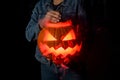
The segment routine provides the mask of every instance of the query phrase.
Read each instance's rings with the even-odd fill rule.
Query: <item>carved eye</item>
[[[76,38],[75,34],[73,30],[70,30],[67,35],[66,35],[62,41],[75,40]]]
[[[45,30],[45,34],[43,40],[44,41],[57,41],[57,39],[53,36],[50,34],[48,30]]]

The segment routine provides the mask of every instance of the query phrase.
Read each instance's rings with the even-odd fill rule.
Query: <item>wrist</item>
[[[38,23],[39,27],[42,28],[43,28],[43,20],[41,18]]]

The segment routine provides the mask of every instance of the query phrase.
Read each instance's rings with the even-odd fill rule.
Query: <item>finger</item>
[[[50,13],[49,11],[47,15],[53,17],[60,19],[61,19],[61,15],[57,12],[53,11],[50,11]]]
[[[53,15],[57,15],[61,16],[60,12],[56,11],[51,11],[49,12],[55,14]]]
[[[52,17],[50,21],[53,23],[55,23],[59,22],[59,19]]]

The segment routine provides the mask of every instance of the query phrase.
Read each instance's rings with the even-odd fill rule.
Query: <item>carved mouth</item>
[[[54,48],[55,50],[61,47],[65,49],[67,49],[69,45],[70,48],[74,48],[76,44],[80,44],[81,41],[78,42],[77,40],[73,40],[63,41],[57,40],[59,41],[53,41],[41,42],[44,44],[48,44],[46,45],[50,48],[54,46]]]
[[[69,47],[68,46],[65,50],[63,47],[60,47],[56,49],[53,47],[48,48],[50,47],[48,46],[47,45],[40,42],[38,46],[39,46],[41,53],[42,51],[43,56],[48,56],[46,55],[53,54],[55,56],[63,55],[60,57],[62,58],[64,58],[68,55],[72,55],[70,56],[75,55],[76,52],[80,52],[82,45],[82,41],[79,46],[77,43],[73,48]]]

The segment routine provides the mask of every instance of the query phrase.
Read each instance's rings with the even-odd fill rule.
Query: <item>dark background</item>
[[[112,17],[111,9],[113,9],[109,6],[111,2],[108,0],[83,0],[83,6],[87,13],[87,17],[89,24],[90,33],[88,36],[88,48],[85,59],[85,76],[87,79],[88,80],[111,80],[112,78],[112,63],[113,65],[112,56],[112,32],[110,31],[111,27],[110,28],[111,24]],[[10,63],[8,65],[8,75],[11,74],[10,78],[11,77],[13,79],[36,80],[40,80],[40,63],[38,62],[37,61],[34,56],[35,44],[34,42],[28,42],[25,38],[25,29],[30,19],[31,14],[35,4],[38,0],[23,0],[25,1],[19,0],[21,1],[16,1],[15,0],[14,5],[11,9],[13,10],[9,11],[12,15],[13,16],[9,16],[9,14],[7,14],[11,19],[14,18],[12,21],[8,20],[6,20],[12,22],[9,24],[16,25],[14,26],[9,27],[9,25],[7,31],[8,29],[7,37],[9,37],[9,35],[13,35],[9,38],[10,39],[8,43],[8,39],[7,40],[7,44],[11,45],[14,47],[9,46],[11,53],[10,55],[8,52],[8,59],[6,63]],[[10,4],[11,6],[13,5],[11,4]],[[116,80],[115,77],[114,80]]]

